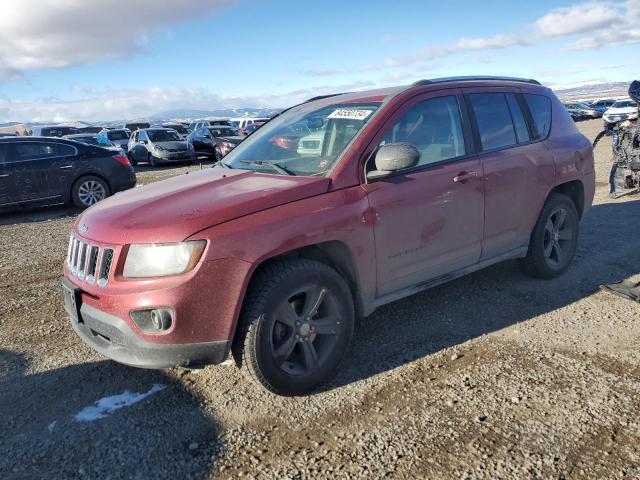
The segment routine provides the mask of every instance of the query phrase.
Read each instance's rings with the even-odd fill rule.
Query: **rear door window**
[[[483,151],[492,150],[509,147],[517,144],[517,139],[508,104],[504,93],[478,93],[468,95],[475,118],[480,139],[481,147]]]
[[[551,102],[549,98],[543,95],[529,94],[524,94],[523,96],[528,106],[531,116],[532,123],[531,126],[531,132],[532,140],[541,140],[547,137],[549,133],[551,121]]]

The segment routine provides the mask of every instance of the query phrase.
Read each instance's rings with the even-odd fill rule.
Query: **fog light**
[[[171,325],[171,315],[169,311],[165,309],[156,309],[151,311],[151,322],[155,329],[162,331],[167,330]]]
[[[138,327],[143,331],[149,333],[157,333],[164,332],[170,329],[172,325],[173,317],[171,309],[167,308],[154,308],[156,309],[131,311],[131,317]]]

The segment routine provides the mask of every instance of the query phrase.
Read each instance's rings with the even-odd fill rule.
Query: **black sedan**
[[[242,141],[246,137],[237,128],[225,126],[219,126],[217,125],[198,128],[194,132],[187,136],[187,142],[192,145],[197,154],[212,156],[217,162]]]
[[[114,193],[131,188],[136,184],[135,173],[126,156],[103,148],[68,140],[40,137],[0,138],[0,210],[6,210],[22,207],[68,203],[72,203],[79,208],[86,208]]]

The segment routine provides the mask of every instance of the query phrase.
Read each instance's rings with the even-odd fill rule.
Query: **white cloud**
[[[19,79],[24,71],[36,69],[60,68],[93,62],[101,59],[134,55],[148,43],[152,32],[188,20],[198,19],[217,12],[233,4],[237,0],[184,0],[169,2],[159,2],[155,0],[112,0],[108,1],[70,0],[3,0],[0,18],[0,80]]]
[[[571,35],[581,33],[591,33],[595,30],[610,26],[615,23],[623,21],[624,17],[617,6],[609,3],[600,2],[596,3],[589,3],[577,4],[567,7],[558,8],[551,11],[534,22],[535,30],[544,38],[558,37]]]
[[[14,121],[27,122],[41,121],[62,122],[77,120],[95,121],[100,120],[122,120],[143,117],[169,110],[180,109],[212,110],[251,107],[280,108],[301,102],[313,96],[366,89],[376,85],[371,81],[361,81],[352,83],[339,85],[321,85],[275,95],[271,94],[237,97],[223,97],[212,93],[206,89],[175,88],[153,87],[141,90],[110,90],[99,92],[87,90],[86,97],[80,100],[44,99],[33,101],[13,101],[5,96],[0,96],[0,122]],[[76,91],[86,90],[80,86]]]
[[[632,43],[640,43],[640,0],[628,0],[624,2],[602,1],[577,3],[571,6],[553,9],[537,19],[518,33],[501,33],[486,37],[460,37],[449,42],[430,45],[422,49],[406,55],[388,58],[376,65],[366,65],[347,70],[340,70],[339,74],[413,67],[418,67],[434,60],[458,54],[510,48],[516,46],[528,46],[559,38],[574,38],[573,42],[565,45],[564,50],[585,50]],[[327,70],[323,73],[327,76],[333,75],[333,71]]]

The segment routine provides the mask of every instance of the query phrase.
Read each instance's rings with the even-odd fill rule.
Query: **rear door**
[[[527,246],[533,226],[536,221],[547,193],[555,180],[555,171],[553,155],[542,142],[536,141],[527,121],[528,109],[518,89],[505,87],[464,88],[465,97],[468,107],[475,136],[477,150],[483,167],[485,179],[485,191],[484,234],[482,260],[494,258]]]
[[[17,192],[14,187],[14,181],[11,176],[12,171],[8,161],[7,151],[11,144],[12,143],[4,142],[0,144],[0,205],[7,205],[15,202],[17,197]]]
[[[61,195],[60,190],[61,177],[63,173],[62,166],[65,159],[59,156],[57,144],[53,142],[39,141],[29,141],[27,142],[17,142],[10,144],[7,150],[6,174],[10,179],[13,192],[14,203],[20,203],[43,200],[56,200]]]
[[[391,117],[374,141],[374,145],[407,142],[416,147],[421,154],[418,166],[363,186],[367,191],[374,221],[378,278],[378,296],[389,294],[436,278],[476,263],[480,258],[483,227],[484,201],[482,186],[482,165],[474,153],[470,128],[461,108],[461,90],[454,89],[422,95],[413,98]]]

